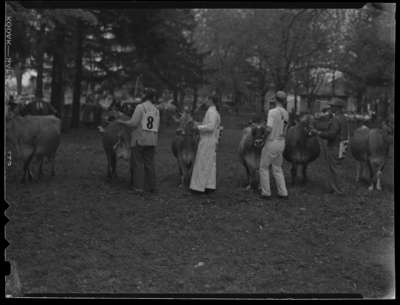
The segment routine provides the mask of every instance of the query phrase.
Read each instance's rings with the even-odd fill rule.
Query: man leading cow
[[[288,199],[288,193],[282,167],[283,157],[283,153],[285,146],[285,138],[289,117],[288,113],[284,107],[286,100],[286,93],[282,91],[278,91],[275,96],[275,107],[268,112],[267,125],[267,132],[269,133],[261,153],[260,166],[260,178],[261,196],[266,199],[270,199],[271,195],[269,171],[269,167],[272,166],[272,174],[275,180],[279,198]]]
[[[311,131],[324,140],[321,142],[325,158],[329,171],[328,180],[330,191],[338,195],[343,195],[344,193],[339,182],[339,176],[342,169],[342,161],[344,158],[346,147],[349,137],[349,129],[346,118],[343,112],[344,102],[338,98],[333,98],[328,104],[332,113],[332,116],[327,127],[322,130],[322,128],[318,126],[318,122],[316,122],[314,127]]]
[[[133,176],[133,186],[135,191],[140,194],[146,191],[153,193],[156,191],[156,183],[154,159],[155,155],[155,148],[158,143],[158,134],[160,119],[159,111],[153,103],[156,97],[155,89],[147,88],[143,97],[142,103],[137,106],[130,120],[125,121],[121,120],[117,120],[118,123],[124,124],[133,128],[131,135],[131,157]]]

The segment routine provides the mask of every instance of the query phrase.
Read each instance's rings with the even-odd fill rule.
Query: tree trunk
[[[40,30],[38,34],[38,41],[37,62],[37,78],[35,95],[37,99],[42,99],[43,95],[43,68],[45,48],[44,47],[44,40],[43,38],[45,29],[45,25],[43,23],[40,28]]]
[[[53,56],[52,82],[51,87],[51,103],[59,113],[61,116],[62,112],[62,108],[64,104],[64,87],[63,83],[64,61],[64,51],[65,35],[64,30],[59,24],[56,28],[56,44]]]
[[[75,67],[75,74],[73,94],[72,110],[71,127],[74,128],[79,128],[80,112],[80,102],[81,92],[82,70],[83,43],[82,22],[77,22],[76,29],[76,44]]]

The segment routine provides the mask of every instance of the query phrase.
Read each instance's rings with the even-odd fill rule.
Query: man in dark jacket
[[[342,168],[342,161],[345,155],[349,136],[349,131],[347,121],[343,113],[344,102],[340,99],[334,97],[329,103],[333,115],[327,128],[323,130],[313,129],[311,131],[323,139],[322,146],[324,154],[329,170],[329,174],[328,181],[331,191],[339,195],[344,195],[339,183],[340,179],[339,175]]]

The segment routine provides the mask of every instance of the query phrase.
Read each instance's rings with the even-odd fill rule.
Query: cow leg
[[[246,174],[246,180],[247,180],[245,188],[246,190],[250,190],[251,186],[251,174],[249,169],[246,163],[244,162],[243,161],[244,168],[245,166]]]
[[[32,181],[33,180],[33,176],[31,171],[28,167],[28,177],[29,181]]]
[[[190,165],[184,165],[184,187],[188,190],[190,186],[191,175],[190,174]]]
[[[117,177],[116,169],[117,161],[116,155],[114,151],[113,152],[111,155],[111,173],[112,177]]]
[[[297,164],[293,163],[292,162],[291,173],[292,180],[291,183],[292,181],[292,185],[293,187],[296,183],[297,169]]]
[[[178,169],[179,173],[178,182],[178,187],[183,187],[184,185],[184,178],[182,161],[179,157],[178,159]]]
[[[112,178],[111,171],[111,155],[109,154],[107,154],[107,178],[110,179]]]
[[[303,178],[302,183],[305,184],[306,184],[308,180],[307,173],[307,168],[308,164],[303,164],[302,171]]]
[[[373,191],[375,182],[374,179],[375,181],[375,176],[373,172],[373,167],[370,161],[367,162],[370,174],[370,180],[369,178],[370,184],[370,185],[368,189],[369,191]]]
[[[25,182],[26,174],[28,174],[28,178],[31,182],[33,177],[31,172],[29,168],[29,166],[34,154],[34,151],[33,154],[32,152],[24,163],[23,167],[24,173],[23,177],[21,181],[21,183],[23,183]]]
[[[355,182],[358,183],[359,183],[362,171],[362,163],[360,162],[356,162],[356,177]]]
[[[250,178],[251,176],[250,185],[251,189],[253,189],[255,191],[259,190],[258,189],[258,188],[257,170],[256,169],[251,169],[250,172]]]
[[[378,170],[377,175],[376,189],[379,191],[383,190],[382,189],[381,182],[382,171],[380,170]]]
[[[39,162],[38,177],[38,179],[41,179],[43,176],[43,157],[42,157]]]
[[[53,155],[50,160],[51,164],[51,176],[54,177],[55,175],[55,156]]]

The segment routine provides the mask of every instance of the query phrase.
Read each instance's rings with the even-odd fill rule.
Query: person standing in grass
[[[190,190],[199,192],[214,191],[216,188],[216,151],[220,133],[220,124],[221,122],[220,115],[216,107],[216,97],[208,97],[206,104],[208,107],[202,123],[196,125],[199,131],[200,137],[192,174],[190,185]]]
[[[160,116],[158,108],[153,104],[156,97],[156,91],[151,88],[147,88],[141,103],[136,107],[131,119],[127,121],[117,120],[120,123],[133,128],[131,136],[131,158],[133,174],[133,180],[134,190],[138,193],[142,193],[146,191],[153,193],[156,192],[156,185],[155,166],[154,162],[155,156],[155,149],[158,143],[158,135]]]
[[[267,128],[268,134],[266,142],[261,152],[260,165],[260,178],[261,196],[266,199],[271,199],[270,178],[270,167],[272,167],[272,174],[275,180],[279,198],[288,199],[288,193],[282,168],[283,158],[283,153],[285,146],[285,141],[286,131],[289,119],[288,113],[284,107],[286,100],[286,93],[282,91],[278,91],[275,96],[275,107],[269,110],[267,121]]]

